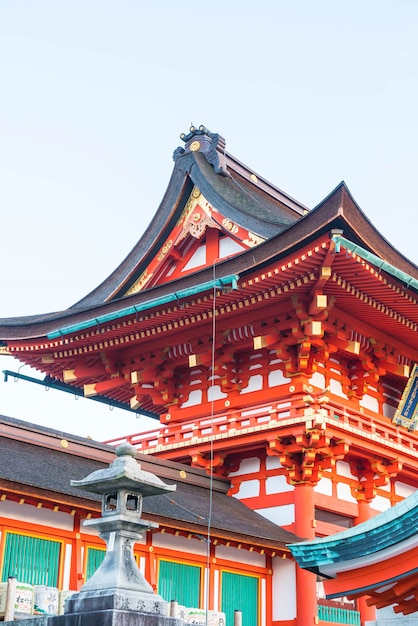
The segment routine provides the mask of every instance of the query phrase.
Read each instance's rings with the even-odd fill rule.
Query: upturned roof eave
[[[290,549],[298,564],[305,569],[326,575],[331,565],[341,564],[369,558],[381,554],[384,561],[387,549],[400,543],[404,542],[416,534],[416,521],[418,517],[418,492],[415,492],[388,510],[358,525],[330,536],[293,544]]]
[[[138,241],[122,262],[101,284],[80,300],[71,306],[69,310],[74,310],[97,306],[108,301],[126,285],[141,263],[151,256],[154,250],[163,244],[169,230],[175,223],[183,207],[181,203],[189,187],[191,192],[191,184],[187,172],[175,166],[171,176],[164,196],[152,220]]]
[[[251,194],[234,180],[235,173],[250,180],[252,171],[229,154],[225,154],[228,168],[228,177],[217,173],[202,153],[189,152],[177,158],[164,196],[152,220],[137,243],[118,267],[96,288],[69,308],[74,309],[87,305],[93,305],[103,303],[116,297],[128,288],[134,277],[141,273],[163,245],[183,209],[193,186],[198,187],[207,201],[223,215],[257,235],[267,239],[277,234],[299,219],[307,211],[305,207],[286,194],[263,179],[256,176],[257,183],[251,183],[263,199]],[[283,204],[281,218],[273,201]],[[263,205],[268,213],[262,219],[259,215]],[[269,219],[268,211],[273,214]]]
[[[311,210],[312,217],[315,218],[316,214],[327,211],[328,213],[339,212],[343,216],[348,228],[350,229],[350,238],[358,238],[353,242],[358,243],[369,250],[377,256],[417,279],[418,277],[418,267],[392,244],[373,224],[361,208],[354,198],[345,182],[341,181],[324,199]]]
[[[242,276],[277,259],[282,258],[318,237],[336,228],[341,230],[344,236],[369,249],[375,254],[418,280],[418,267],[400,254],[374,227],[354,201],[349,201],[346,185],[342,182],[327,199],[304,217],[275,237],[253,248],[234,257],[220,262],[216,267],[217,278],[233,275]],[[210,281],[213,277],[213,267],[186,276],[173,283],[166,283],[124,298],[94,305],[68,309],[64,311],[43,315],[18,318],[9,318],[0,320],[0,339],[5,341],[14,339],[19,340],[45,336],[60,324],[66,325],[78,323],[101,314],[107,314],[132,304],[139,304],[165,295],[171,292],[189,288]]]

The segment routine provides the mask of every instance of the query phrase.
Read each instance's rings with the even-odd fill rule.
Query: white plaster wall
[[[317,387],[321,389],[325,389],[325,377],[322,373],[318,372],[314,372],[312,376],[309,381],[310,384]]]
[[[393,406],[386,403],[384,403],[382,407],[383,414],[384,416],[390,418],[388,419],[393,419],[394,416],[396,411],[396,407]]]
[[[207,543],[196,538],[189,539],[185,537],[172,535],[168,533],[153,534],[152,541],[153,546],[175,550],[180,552],[182,551],[190,554],[207,555]]]
[[[214,587],[213,591],[214,605],[214,610],[220,610],[219,588],[219,584],[220,574],[219,570],[215,570],[214,575]]]
[[[267,456],[265,462],[267,471],[268,470],[276,469],[284,467],[283,466],[280,462],[279,458],[280,457],[272,455],[274,456]]]
[[[240,395],[242,395],[251,392],[261,390],[263,387],[263,378],[261,374],[259,374],[251,376],[248,382],[248,386],[242,389],[240,393]]]
[[[245,250],[245,248],[237,242],[228,237],[222,237],[219,241],[219,258],[225,258],[225,257],[239,252]]]
[[[55,512],[45,508],[37,508],[31,505],[24,504],[20,504],[10,501],[0,501],[0,516],[15,520],[23,520],[27,523],[32,523],[47,526],[49,528],[72,531],[74,526],[74,518],[70,514],[59,511]]]
[[[330,382],[329,386],[330,388],[330,392],[335,395],[340,397],[345,398],[347,397],[345,393],[343,391],[342,386],[340,382],[334,379],[331,379]]]
[[[287,481],[285,475],[277,475],[279,476],[274,476],[266,478],[265,484],[266,494],[268,495],[276,493],[280,493],[292,491],[294,490],[294,486],[290,485]]]
[[[282,559],[275,557],[273,561],[272,596],[273,604],[273,620],[293,620],[296,616],[296,584],[295,563],[288,559]]]
[[[416,489],[410,485],[397,481],[395,483],[395,493],[400,496],[404,498],[408,497],[410,495],[416,491]]]
[[[215,554],[216,558],[232,561],[232,563],[238,563],[260,567],[265,567],[266,563],[265,556],[257,552],[250,552],[250,551],[229,546],[221,545],[217,545],[215,548]]]
[[[332,480],[328,478],[324,477],[323,477],[314,488],[314,491],[322,494],[332,496]]]
[[[246,474],[257,473],[260,471],[260,459],[256,457],[247,458],[242,460],[239,468],[237,471],[229,473],[229,476],[234,476]]]
[[[283,384],[286,384],[290,382],[290,379],[285,377],[282,371],[283,370],[276,370],[271,372],[270,372],[268,376],[268,386],[271,387],[279,386]]]
[[[266,624],[266,581],[265,579],[261,579],[261,626],[265,626]]]
[[[274,523],[280,526],[288,525],[294,523],[295,519],[294,504],[288,504],[290,505],[285,505],[273,507],[268,507],[255,510],[260,514]]]
[[[353,474],[351,472],[349,463],[348,463],[344,461],[337,461],[336,468],[338,476],[339,475],[348,478],[354,478]]]
[[[391,507],[391,503],[389,499],[382,496],[376,495],[371,503],[371,507],[381,512],[385,511]]]
[[[194,268],[206,264],[206,244],[201,244],[203,245],[199,246],[191,257],[188,262],[184,267],[182,271],[187,271]]]
[[[226,398],[227,394],[221,391],[221,389],[219,385],[213,385],[209,387],[207,391],[207,395],[208,401],[216,400]]]
[[[188,398],[186,402],[182,403],[182,407],[184,407],[195,406],[202,403],[202,390],[196,390],[198,389],[191,391]]]
[[[351,492],[350,487],[348,484],[344,483],[338,483],[337,486],[337,497],[348,502],[357,503],[356,499],[352,496]]]
[[[65,546],[64,556],[63,579],[62,590],[69,590],[70,581],[71,565],[72,545],[68,543]]]
[[[365,394],[361,400],[359,401],[359,405],[361,406],[377,413],[379,412],[379,404],[377,398],[373,397],[369,395]]]
[[[260,481],[255,479],[247,481],[244,481],[240,484],[238,492],[232,495],[237,499],[241,499],[259,496],[260,492]]]

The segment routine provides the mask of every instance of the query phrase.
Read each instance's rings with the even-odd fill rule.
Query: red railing
[[[260,432],[267,434],[287,425],[308,423],[312,419],[326,422],[330,429],[361,439],[370,437],[376,443],[385,447],[394,448],[399,452],[416,457],[418,450],[418,438],[416,434],[395,426],[388,418],[366,409],[357,409],[342,403],[341,399],[334,396],[326,403],[321,404],[320,409],[315,411],[314,419],[307,410],[307,405],[301,394],[298,398],[289,394],[278,401],[252,407],[248,406],[239,410],[233,409],[186,421],[173,422],[168,425],[160,424],[153,430],[129,435],[105,442],[115,445],[128,441],[143,453],[157,453],[163,450],[192,447],[203,442],[233,438],[240,435],[251,435]]]

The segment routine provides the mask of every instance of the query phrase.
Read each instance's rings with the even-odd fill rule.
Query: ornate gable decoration
[[[206,199],[197,187],[194,187],[179,220],[170,235],[146,269],[124,295],[130,296],[148,287],[178,278],[183,275],[212,265],[217,260],[232,256],[262,243],[264,239],[234,222],[217,211]]]

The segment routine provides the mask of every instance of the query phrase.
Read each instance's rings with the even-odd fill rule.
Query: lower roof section
[[[351,599],[368,596],[367,603],[380,608],[393,605],[395,612],[410,613],[418,610],[418,599],[415,592],[418,586],[418,535],[417,531],[418,511],[418,492],[416,492],[387,511],[352,528],[328,537],[294,544],[289,547],[299,566],[326,578],[324,587],[328,599],[346,596]]]
[[[352,569],[358,566],[360,560],[364,560],[364,565],[376,560],[382,560],[390,550],[406,542],[410,545],[410,542],[418,541],[416,530],[418,526],[418,492],[415,492],[392,508],[356,526],[331,536],[295,544],[290,549],[301,567],[328,577],[334,577],[339,571]]]
[[[85,511],[100,512],[100,496],[71,487],[70,480],[81,480],[94,471],[106,467],[116,458],[114,447],[51,429],[0,416],[0,490],[5,499],[15,496],[35,505],[40,499],[60,504],[64,509],[77,507]],[[248,508],[237,499],[226,494],[230,483],[226,480],[209,476],[202,470],[173,462],[138,454],[136,458],[144,470],[152,472],[167,483],[176,484],[177,490],[173,493],[144,498],[143,518],[158,522],[163,527],[207,536],[210,521],[211,536],[221,541],[237,542],[250,549],[272,553],[289,552],[288,545],[299,538]]]

